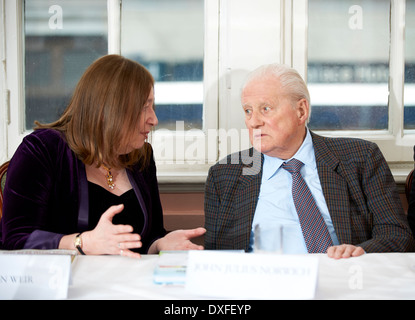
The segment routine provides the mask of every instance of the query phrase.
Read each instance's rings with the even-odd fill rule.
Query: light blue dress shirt
[[[256,225],[259,224],[271,225],[277,223],[284,226],[283,234],[283,252],[290,254],[300,254],[307,253],[307,249],[301,229],[299,220],[292,197],[292,175],[281,167],[284,161],[287,162],[292,159],[284,160],[264,155],[263,174],[258,202],[253,220],[250,245],[253,249],[253,242],[254,238],[253,233]],[[334,245],[339,244],[321,187],[320,181],[316,167],[315,155],[311,135],[307,128],[307,135],[301,147],[293,157],[304,163],[301,172],[302,176],[309,188],[325,221]]]

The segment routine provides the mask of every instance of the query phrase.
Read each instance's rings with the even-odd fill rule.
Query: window
[[[107,6],[105,1],[97,0],[63,0],[59,1],[35,0],[24,0],[24,37],[25,113],[24,128],[29,131],[33,128],[35,120],[45,123],[57,120],[67,105],[74,89],[84,71],[94,60],[107,53],[108,44],[107,37]],[[78,14],[82,6],[82,14]]]
[[[405,114],[404,119],[405,129],[415,129],[415,0],[406,0],[406,26],[405,30],[406,34],[405,41],[405,80],[404,103],[405,108],[404,110]]]
[[[176,130],[178,121],[182,129],[186,130],[195,129],[203,129],[203,86],[204,32],[204,0],[122,0],[121,40],[121,54],[142,64],[150,71],[155,79],[156,105],[156,111],[159,121],[158,129]]]
[[[216,115],[217,105],[204,102],[205,75],[203,70],[210,67],[205,65],[205,20],[209,20],[205,12],[205,0],[123,0],[121,7],[121,45],[119,53],[144,65],[152,74],[155,80],[155,98],[156,112],[159,122],[151,139],[160,176],[162,172],[171,172],[173,164],[176,171],[182,168],[187,169],[188,165],[198,163],[203,166],[207,161],[207,147],[204,143],[207,139],[206,131],[217,123],[209,124],[209,115]],[[207,113],[208,108],[214,112]]]
[[[412,83],[413,72],[412,65],[414,51],[410,38],[413,31],[414,0],[401,1],[397,0],[362,0],[358,1],[346,0],[337,1],[315,0],[307,0],[308,10],[307,46],[302,51],[308,62],[304,72],[308,81],[311,96],[312,112],[310,127],[324,135],[357,137],[373,141],[377,143],[388,161],[397,181],[402,182],[413,165],[413,148],[415,141],[413,134],[414,123]],[[293,39],[294,44],[302,39]]]
[[[310,128],[317,130],[388,130],[388,100],[390,23],[390,0],[364,0],[360,1],[350,0],[335,1],[325,0],[309,0],[308,57],[308,81],[310,93],[312,100],[312,113]]]
[[[154,148],[160,183],[194,182],[204,183],[208,167],[229,153],[249,147],[240,100],[240,86],[247,73],[262,64],[279,62],[291,65],[303,75],[310,87],[312,110],[310,128],[323,135],[358,137],[377,142],[400,182],[413,166],[413,147],[415,143],[415,0],[225,0],[0,0],[0,12],[5,31],[0,31],[0,57],[5,63],[1,66],[0,75],[6,84],[0,83],[0,120],[0,154],[10,158],[23,137],[32,129],[34,119],[46,122],[55,120],[65,107],[76,83],[87,66],[98,57],[108,53],[120,53],[145,65],[155,78],[156,111],[160,124],[150,137]]]
[[[247,134],[240,99],[240,89],[246,74],[261,65],[284,61],[284,34],[284,1],[276,0],[229,0],[220,2],[219,41],[219,72],[218,87],[219,111],[218,120],[219,152],[218,159],[222,159],[226,154],[249,148],[249,138]]]
[[[22,11],[23,23],[23,42],[21,58],[24,62],[22,73],[24,91],[21,95],[23,102],[18,116],[20,125],[18,138],[14,144],[15,149],[23,136],[30,132],[34,125],[34,121],[49,122],[56,120],[65,108],[76,84],[87,67],[99,57],[109,53],[121,54],[142,64],[151,72],[155,79],[156,111],[159,121],[156,132],[151,139],[155,147],[156,160],[161,164],[174,162],[178,164],[185,164],[183,160],[206,162],[206,146],[201,153],[189,152],[189,146],[206,139],[206,129],[217,128],[217,99],[214,92],[208,115],[203,107],[210,101],[204,97],[204,86],[209,84],[209,79],[213,77],[217,78],[217,63],[211,63],[212,76],[204,77],[204,60],[217,61],[217,51],[212,60],[209,48],[205,50],[205,25],[210,25],[211,18],[205,18],[205,0],[107,0],[62,0],[58,1],[40,0],[24,0],[23,5],[16,3],[16,12]],[[217,20],[218,11],[211,0],[207,11],[212,12],[209,16]],[[216,26],[211,29],[210,41],[217,42]],[[217,152],[209,155],[212,161],[217,161]]]

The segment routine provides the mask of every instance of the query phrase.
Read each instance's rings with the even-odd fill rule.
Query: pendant
[[[106,176],[107,180],[108,187],[113,190],[115,187],[115,183],[113,181],[113,177],[111,172],[111,168],[107,168],[106,166],[102,165],[102,166],[107,172]]]

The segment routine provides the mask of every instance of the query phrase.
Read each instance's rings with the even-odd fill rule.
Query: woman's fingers
[[[185,237],[187,237],[190,241],[190,239],[195,238],[201,236],[206,233],[206,229],[201,227],[197,228],[188,230],[184,230]]]
[[[120,250],[120,256],[125,256],[131,258],[141,258],[141,255],[140,254],[127,249],[128,250]]]
[[[129,225],[115,225],[112,221],[115,215],[119,213],[124,209],[124,205],[111,206],[103,213],[95,229],[88,233],[88,247],[90,250],[91,254],[109,254],[120,255],[138,258],[140,255],[130,250],[131,249],[142,248],[141,236],[137,234],[133,233],[133,227]]]
[[[113,217],[124,209],[124,205],[123,204],[119,204],[121,205],[112,206],[107,209],[102,215],[100,219],[100,220],[104,220],[108,221],[112,223]]]

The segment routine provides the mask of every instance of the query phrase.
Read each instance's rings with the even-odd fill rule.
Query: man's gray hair
[[[311,113],[311,108],[310,95],[307,86],[305,82],[299,73],[294,69],[286,65],[282,64],[267,64],[269,65],[264,65],[249,73],[242,87],[242,91],[252,80],[263,78],[268,76],[272,76],[279,80],[282,87],[285,93],[286,94],[291,97],[293,102],[296,102],[302,99],[306,99],[310,107],[310,115]]]

